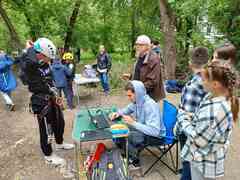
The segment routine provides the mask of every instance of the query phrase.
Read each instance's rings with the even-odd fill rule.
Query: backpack
[[[90,179],[93,180],[129,180],[131,179],[127,177],[126,167],[124,161],[122,157],[119,149],[113,149],[111,150],[107,150],[102,154],[99,162],[95,162],[93,165],[92,170],[90,174]]]

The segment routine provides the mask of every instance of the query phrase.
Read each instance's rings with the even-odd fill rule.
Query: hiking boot
[[[44,156],[45,159],[48,164],[50,164],[58,166],[63,166],[65,164],[65,160],[64,159],[60,157],[55,154],[51,154],[50,156]]]
[[[74,145],[72,144],[64,143],[64,142],[61,144],[56,144],[55,148],[56,146],[56,150],[62,150],[60,149],[65,150],[70,150],[74,148]]]

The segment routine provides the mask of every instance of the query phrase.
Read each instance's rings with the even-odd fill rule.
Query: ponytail
[[[231,106],[231,110],[233,115],[233,119],[235,123],[236,123],[238,119],[239,107],[239,101],[237,97],[235,96],[231,96],[233,97],[230,97]]]

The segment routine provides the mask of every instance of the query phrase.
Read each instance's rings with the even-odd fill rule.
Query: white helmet
[[[55,59],[56,53],[56,48],[52,41],[48,40],[50,39],[44,38],[38,38],[40,39],[36,39],[38,40],[34,42],[34,49],[38,52],[42,53],[43,54],[51,59]]]
[[[138,44],[151,45],[151,41],[149,37],[145,35],[140,35],[139,37],[138,35],[136,42],[134,43]]]

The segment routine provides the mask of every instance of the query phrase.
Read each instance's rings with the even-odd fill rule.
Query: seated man
[[[130,163],[135,167],[140,167],[139,153],[143,148],[145,144],[148,144],[152,137],[160,137],[165,135],[166,130],[164,125],[161,119],[160,110],[159,104],[157,103],[151,98],[146,94],[146,90],[143,83],[139,81],[134,80],[129,82],[125,88],[128,99],[132,102],[128,106],[120,110],[116,113],[111,113],[111,119],[113,120],[121,116],[124,122],[130,126],[129,147],[129,151]],[[117,143],[121,148],[125,148],[125,143],[121,138]]]

